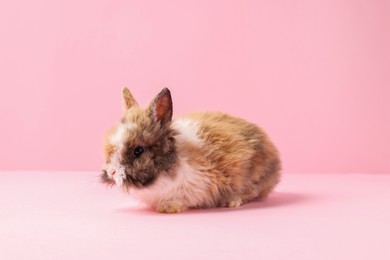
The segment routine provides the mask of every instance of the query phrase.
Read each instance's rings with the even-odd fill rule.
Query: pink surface
[[[190,210],[181,214],[169,215],[155,213],[133,201],[128,197],[114,189],[110,190],[97,183],[97,172],[0,172],[0,259],[172,259],[298,259],[302,260],[355,259],[390,259],[389,241],[390,227],[390,175],[348,174],[344,175],[302,174],[294,174],[286,175],[282,183],[266,202],[254,202],[237,209]]]
[[[0,2],[0,105],[1,117],[0,140],[1,146],[0,169],[60,169],[95,170],[101,166],[101,136],[110,125],[119,120],[120,112],[119,89],[125,85],[131,88],[142,104],[146,104],[162,87],[168,86],[173,93],[176,114],[196,110],[221,110],[241,116],[264,126],[282,151],[285,172],[390,172],[390,156],[390,72],[390,6],[387,1],[354,1],[350,0],[314,1],[202,1],[152,1],[148,0],[124,1],[99,0],[73,1],[18,0]]]

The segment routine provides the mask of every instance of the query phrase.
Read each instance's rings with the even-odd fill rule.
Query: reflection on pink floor
[[[0,172],[0,259],[225,259],[390,259],[390,175],[347,174],[343,175],[295,174],[285,174],[283,181],[266,202],[256,201],[237,209],[192,210],[179,214],[172,215],[158,214],[143,206],[138,205],[127,196],[114,189],[108,189],[98,183],[97,172]]]

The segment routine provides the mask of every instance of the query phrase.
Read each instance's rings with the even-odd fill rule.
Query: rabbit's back
[[[173,127],[178,132],[177,139],[178,155],[184,160],[200,174],[207,183],[207,192],[213,199],[209,200],[215,205],[204,205],[207,206],[238,206],[255,198],[267,196],[280,179],[280,162],[277,150],[264,131],[254,124],[240,118],[217,112],[203,112],[190,114],[177,119],[173,123]]]

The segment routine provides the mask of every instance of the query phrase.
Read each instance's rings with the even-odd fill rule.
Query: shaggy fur
[[[194,113],[184,116],[172,121],[172,115],[173,109],[171,95],[168,89],[163,89],[145,110],[140,107],[128,89],[124,88],[122,95],[125,112],[120,124],[112,128],[106,136],[104,148],[106,160],[101,178],[102,182],[112,185],[116,184],[140,200],[155,208],[158,212],[171,213],[179,212],[188,208],[205,207],[237,207],[258,197],[265,198],[273,189],[280,179],[280,160],[277,150],[263,130],[257,126],[242,119],[221,113],[213,112]]]

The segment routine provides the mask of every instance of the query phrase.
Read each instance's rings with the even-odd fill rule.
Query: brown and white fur
[[[166,88],[159,93],[145,110],[140,107],[128,89],[124,88],[122,93],[125,112],[121,122],[110,130],[106,137],[104,148],[106,160],[101,178],[103,182],[111,185],[115,184],[135,197],[153,207],[156,211],[166,213],[175,213],[191,208],[228,207],[237,207],[256,198],[265,198],[273,189],[280,179],[280,162],[277,150],[262,129],[255,125],[239,118],[216,112],[195,113],[172,120],[172,101],[170,91]]]

